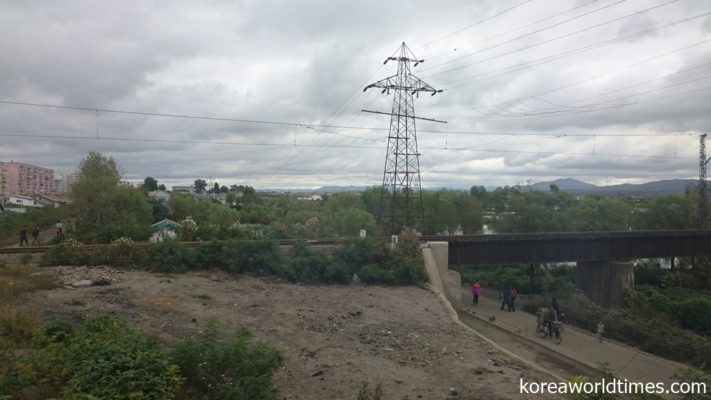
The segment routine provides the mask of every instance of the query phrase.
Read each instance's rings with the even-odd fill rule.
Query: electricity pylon
[[[700,229],[708,228],[708,210],[707,205],[708,201],[707,180],[706,181],[707,165],[711,159],[711,158],[706,159],[706,147],[705,145],[707,134],[700,135],[699,152],[699,180],[698,189],[699,193],[698,218],[698,224]]]
[[[390,234],[397,234],[404,228],[420,229],[424,218],[422,199],[419,159],[416,132],[415,119],[446,123],[445,121],[415,117],[413,96],[423,92],[429,93],[433,96],[443,91],[434,88],[412,74],[410,69],[425,61],[417,58],[403,41],[397,57],[390,56],[383,62],[398,61],[397,74],[365,86],[364,92],[370,88],[381,88],[383,93],[394,93],[392,113],[362,110],[373,113],[391,115],[378,218],[378,223],[384,222],[384,218],[389,214]],[[386,197],[390,199],[386,205]]]

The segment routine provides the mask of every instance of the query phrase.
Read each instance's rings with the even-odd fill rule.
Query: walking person
[[[602,343],[602,339],[604,334],[604,323],[603,321],[599,321],[597,324],[597,331],[596,335],[598,339],[599,343]]]
[[[61,236],[63,231],[63,224],[60,222],[62,221],[58,221],[55,226],[56,235],[59,236]]]
[[[32,232],[33,240],[32,245],[39,245],[40,243],[39,239],[40,231],[39,225],[36,225]]]
[[[21,229],[20,234],[20,246],[28,246],[27,230],[25,226],[24,228]]]
[[[509,300],[508,311],[511,312],[515,312],[515,301],[518,296],[518,293],[516,287],[511,287],[509,291],[510,292],[509,296]]]
[[[478,302],[481,291],[481,286],[478,279],[471,286],[471,291],[473,298],[473,304],[478,306]]]
[[[555,319],[558,320],[562,318],[561,312],[560,310],[560,306],[555,297],[552,297],[551,300],[550,309],[552,309],[555,313]]]
[[[501,293],[502,301],[501,310],[505,310],[504,309],[505,306],[509,307],[507,311],[511,311],[510,308],[510,289],[508,286],[503,289]]]

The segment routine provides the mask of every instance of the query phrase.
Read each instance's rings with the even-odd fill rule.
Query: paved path
[[[535,332],[536,322],[536,316],[523,311],[509,312],[500,310],[501,302],[487,297],[480,297],[479,306],[471,305],[471,297],[467,289],[465,299],[467,299],[465,309],[473,311],[473,315],[488,321],[489,317],[493,315],[496,319],[493,324],[543,345],[553,350],[594,368],[599,368],[602,363],[607,363],[608,367],[617,377],[637,382],[663,382],[667,384],[672,382],[671,376],[682,368],[689,368],[684,365],[643,352],[637,349],[617,342],[604,339],[602,343],[598,343],[595,335],[571,327],[567,324],[563,333],[563,340],[561,344],[557,345],[552,342],[550,338],[541,339]]]

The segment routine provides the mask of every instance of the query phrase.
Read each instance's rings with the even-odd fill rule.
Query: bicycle
[[[545,336],[550,336],[554,344],[560,344],[562,341],[563,323],[556,320],[555,321],[551,320],[551,310],[543,308],[537,311],[538,316],[537,321],[536,331],[542,339],[547,337]]]

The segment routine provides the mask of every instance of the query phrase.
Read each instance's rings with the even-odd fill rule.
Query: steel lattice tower
[[[378,218],[379,223],[389,216],[390,233],[394,234],[399,233],[403,227],[420,228],[424,217],[423,212],[419,158],[417,143],[415,119],[443,122],[430,119],[415,117],[413,96],[423,91],[434,95],[443,91],[435,89],[411,73],[411,68],[425,61],[417,59],[403,41],[398,57],[389,57],[383,62],[398,61],[397,74],[380,80],[365,87],[364,92],[370,88],[381,88],[383,93],[394,94],[391,114],[364,110],[362,111],[391,115]]]
[[[707,181],[706,177],[707,165],[709,161],[706,157],[706,147],[705,145],[707,134],[700,135],[699,150],[699,178],[698,191],[699,189],[698,222],[699,228],[703,229],[707,228],[708,222],[708,210],[707,206],[708,200]]]

